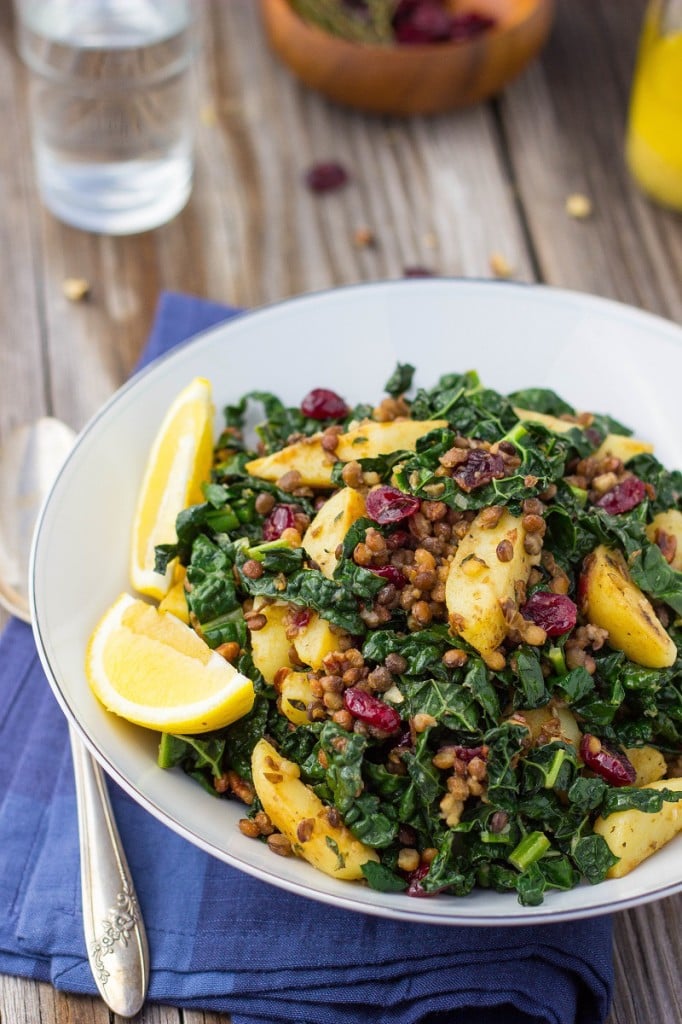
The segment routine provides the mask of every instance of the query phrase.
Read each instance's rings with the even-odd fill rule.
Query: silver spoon
[[[102,771],[71,726],[69,730],[74,765],[79,829],[83,919],[88,958],[98,990],[111,1011],[123,1017],[135,1016],[145,1001],[149,975],[149,958],[146,934],[131,876],[115,821]],[[44,498],[73,444],[75,433],[67,426],[54,418],[45,418],[14,431],[0,451],[0,605],[27,622],[31,621],[28,594],[28,568],[31,543],[36,519]]]

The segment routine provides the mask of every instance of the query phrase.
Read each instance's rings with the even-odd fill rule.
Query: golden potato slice
[[[261,739],[255,746],[252,756],[252,774],[255,789],[264,810],[276,828],[290,840],[294,852],[328,875],[341,879],[362,879],[361,865],[369,861],[378,862],[379,858],[375,850],[358,841],[344,824],[336,825],[330,822],[330,810],[301,779],[298,765],[283,758],[267,740]]]
[[[572,712],[568,708],[551,703],[543,707],[534,709],[523,709],[515,713],[513,721],[518,721],[520,716],[528,727],[533,742],[547,743],[556,740],[569,743],[578,748],[582,737],[578,724]]]
[[[459,545],[449,571],[446,583],[446,602],[451,629],[474,647],[491,667],[500,667],[498,649],[507,634],[507,625],[500,602],[515,600],[515,585],[517,581],[527,582],[532,566],[539,562],[540,555],[529,555],[524,548],[526,532],[521,519],[512,516],[506,509],[495,526],[486,529],[480,512]],[[496,550],[503,540],[511,544],[512,556],[508,561],[500,561]]]
[[[337,565],[336,549],[343,541],[348,531],[355,521],[365,515],[365,499],[359,491],[346,487],[338,491],[329,498],[318,512],[306,530],[302,542],[302,546],[311,559],[315,561],[324,575],[331,578]]]
[[[366,421],[345,434],[340,435],[335,454],[337,458],[344,462],[383,455],[402,450],[414,451],[418,440],[433,430],[449,426],[448,422],[443,420],[423,421],[404,419],[385,422]]]
[[[644,667],[663,668],[672,665],[677,657],[677,647],[661,624],[648,600],[631,579],[624,558],[619,552],[600,545],[585,561],[579,584],[581,609],[590,622],[608,631],[610,647],[625,653],[629,659]]]
[[[621,859],[606,872],[609,878],[622,878],[669,841],[682,830],[682,802],[664,802],[661,810],[656,813],[647,813],[637,810],[620,811],[603,818],[598,818],[594,825],[594,832],[604,837],[612,853]],[[670,778],[653,782],[644,788],[657,790],[668,789],[682,793],[682,778]]]
[[[280,684],[280,705],[282,713],[295,725],[309,725],[310,721],[307,714],[307,707],[314,699],[307,673],[291,671],[285,675]]]
[[[616,434],[608,434],[594,454],[598,459],[609,455],[619,459],[624,463],[638,454],[654,452],[654,446],[650,443],[637,438]]]
[[[554,432],[561,433],[566,432],[574,427],[578,426],[578,424],[558,418],[554,416],[519,407],[514,407],[514,412],[520,419],[541,424]]]
[[[655,748],[650,746],[645,746],[634,748],[627,748],[624,752],[635,769],[636,775],[634,785],[640,787],[648,785],[664,777],[667,770],[667,765],[663,754]]]
[[[283,602],[268,603],[261,598],[256,598],[252,609],[266,617],[266,624],[262,629],[250,631],[253,662],[265,681],[272,684],[278,669],[292,665],[288,655],[293,642],[286,635],[286,617],[289,611],[289,606]]]
[[[332,486],[331,473],[335,461],[352,461],[357,459],[375,457],[401,450],[414,450],[417,440],[432,430],[447,426],[447,421],[418,421],[406,419],[387,422],[366,421],[339,437],[336,450],[331,454],[323,449],[320,434],[304,439],[267,456],[246,463],[246,471],[259,478],[275,482],[289,470],[297,470],[301,475],[301,484],[313,487],[327,488]]]
[[[248,462],[245,467],[248,473],[260,479],[275,482],[288,472],[294,470],[301,474],[301,485],[326,489],[332,486],[331,475],[335,459],[322,446],[320,434],[310,438],[306,438],[269,455]]]
[[[312,613],[309,623],[293,638],[293,645],[300,660],[314,670],[322,669],[325,657],[329,654],[337,651],[347,634],[336,627],[333,629],[328,621],[322,618],[316,613]]]
[[[646,533],[651,543],[656,543],[659,530],[674,538],[676,542],[676,550],[670,563],[672,568],[678,571],[682,571],[682,512],[677,509],[670,509],[655,515],[651,523],[646,528]]]

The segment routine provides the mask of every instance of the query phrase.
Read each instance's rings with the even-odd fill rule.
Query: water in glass
[[[41,197],[49,209],[61,220],[87,230],[113,234],[127,234],[150,229],[168,221],[185,205],[191,190],[193,163],[192,63],[194,35],[189,3],[177,0],[16,0],[19,50],[29,70],[34,155]]]

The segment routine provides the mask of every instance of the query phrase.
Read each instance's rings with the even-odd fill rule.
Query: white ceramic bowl
[[[254,312],[206,332],[158,361],[117,392],[82,432],[43,509],[34,543],[31,572],[34,631],[42,661],[61,707],[105,769],[146,809],[199,847],[241,869],[291,891],[351,909],[423,923],[483,925],[533,923],[590,916],[652,900],[682,889],[682,838],[674,841],[626,878],[549,894],[540,907],[522,908],[513,895],[480,890],[465,898],[442,896],[422,900],[375,892],[361,885],[330,879],[296,858],[280,858],[238,832],[239,804],[214,799],[180,771],[160,771],[155,764],[157,736],[106,713],[88,689],[83,667],[86,640],[97,620],[120,592],[129,588],[127,574],[129,533],[136,496],[151,441],[171,400],[190,379],[200,374],[212,380],[217,409],[252,388],[271,390],[295,404],[312,386],[329,386],[350,400],[375,399],[398,361],[417,364],[416,385],[431,385],[442,372],[478,369],[485,384],[505,392],[532,385],[552,387],[578,408],[612,413],[656,444],[657,456],[669,467],[682,466],[682,330],[671,323],[623,305],[575,293],[512,283],[418,279],[348,287],[294,299]]]

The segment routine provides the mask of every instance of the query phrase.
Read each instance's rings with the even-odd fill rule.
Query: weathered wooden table
[[[406,266],[420,264],[446,275],[489,277],[505,262],[516,280],[538,281],[622,300],[682,322],[682,218],[648,203],[630,181],[622,157],[626,109],[643,6],[642,0],[572,0],[559,4],[557,21],[544,55],[495,102],[449,116],[410,120],[372,118],[335,108],[295,83],[265,47],[254,0],[204,3],[196,185],[189,205],[173,222],[156,231],[129,238],[101,238],[62,226],[41,208],[33,182],[23,73],[15,55],[9,1],[0,0],[0,103],[3,137],[0,149],[0,442],[13,427],[49,411],[78,428],[131,372],[147,334],[160,289],[180,290],[246,307],[345,282],[401,277]],[[682,895],[616,916],[616,996],[608,1024],[678,1024],[682,1019],[680,986]],[[3,1024],[105,1024],[111,1017],[100,1000],[65,996],[44,985],[0,976],[0,1014]],[[301,174],[314,160],[340,159],[354,175],[351,187],[320,201],[303,188]],[[136,1019],[152,1024],[222,1024],[228,1018],[149,1006]],[[594,207],[588,220],[572,219],[564,208],[572,193],[586,194]],[[91,288],[87,301],[68,301],[62,283],[70,277],[86,278]],[[358,245],[357,230],[366,228],[376,237],[374,246]]]

